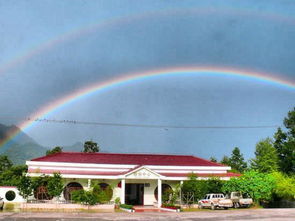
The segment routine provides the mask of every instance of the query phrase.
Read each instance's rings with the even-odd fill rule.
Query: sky
[[[91,139],[97,142],[103,151],[114,152],[125,152],[191,154],[206,158],[214,156],[219,159],[224,155],[229,155],[234,147],[238,146],[247,159],[253,157],[256,143],[265,137],[272,137],[278,126],[282,126],[284,117],[295,105],[295,2],[291,0],[243,0],[198,1],[192,0],[140,0],[105,0],[101,1],[63,0],[40,1],[26,0],[0,0],[0,123],[9,125],[13,124],[21,126],[24,120],[35,115],[39,110],[77,91],[90,86],[126,76],[165,69],[171,71],[178,67],[178,73],[152,76],[120,84],[89,94],[55,109],[51,109],[47,115],[37,117],[49,119],[85,121],[117,124],[164,125],[158,128],[36,122],[22,129],[40,144],[49,147],[69,145]],[[189,67],[219,70],[232,69],[258,73],[293,84],[293,87],[232,74],[181,72]],[[265,128],[237,128],[235,127],[273,126]],[[168,126],[179,126],[184,128],[174,128]]]

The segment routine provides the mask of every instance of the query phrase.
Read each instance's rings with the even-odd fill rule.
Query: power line
[[[49,119],[45,118],[36,118],[34,119],[30,118],[26,118],[25,121],[31,121],[43,123],[52,123],[67,124],[88,125],[108,126],[123,127],[131,127],[152,128],[173,129],[249,129],[270,128],[276,128],[282,126],[280,125],[255,125],[249,126],[250,125],[229,126],[206,126],[194,125],[190,126],[180,125],[175,125],[153,124],[138,124],[116,123],[100,122],[90,121],[68,120]]]

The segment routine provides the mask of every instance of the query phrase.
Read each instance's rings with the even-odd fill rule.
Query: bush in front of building
[[[52,176],[44,175],[37,177],[29,177],[25,175],[22,175],[16,185],[19,191],[19,193],[24,199],[28,199],[30,196],[34,195],[37,200],[50,200],[54,197],[59,197],[63,190],[63,183],[61,175],[58,173],[54,173]]]
[[[225,181],[220,180],[219,178],[213,177],[207,180],[198,180],[196,174],[192,174],[189,176],[189,180],[185,181],[181,187],[182,196],[183,195],[191,195],[193,200],[190,201],[190,204],[195,203],[199,200],[203,198],[205,194],[210,193],[220,193],[222,192],[222,188],[225,182]],[[187,199],[182,199],[183,202],[187,201],[185,200]]]
[[[106,203],[110,201],[112,197],[113,193],[112,187],[108,185],[104,188],[100,187],[102,186],[98,184],[94,184],[92,189],[87,191],[82,189],[71,192],[71,198],[74,202],[83,204],[88,205],[93,205]]]
[[[86,191],[82,189],[80,190],[78,190],[71,192],[71,198],[74,202],[79,203],[86,205],[94,205],[98,204],[99,201],[97,195],[92,192],[94,191]]]
[[[98,203],[106,203],[110,201],[113,195],[113,190],[111,186],[110,185],[106,185],[96,184],[93,187],[93,194],[95,194],[98,199]]]

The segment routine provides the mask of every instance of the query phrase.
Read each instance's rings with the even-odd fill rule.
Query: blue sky
[[[94,82],[100,82],[125,75],[130,72],[136,73],[163,68],[171,68],[181,66],[206,66],[244,69],[267,73],[275,77],[294,82],[295,59],[295,1],[134,1],[28,1],[0,1],[0,100],[1,116],[0,123],[17,124],[43,106]],[[48,117],[55,119],[72,119],[84,121],[108,122],[115,123],[214,126],[242,126],[281,125],[284,117],[294,106],[295,90],[264,82],[260,82],[235,76],[196,76],[192,74],[155,77],[99,92],[59,109]],[[143,152],[192,154],[204,157],[229,155],[234,146],[239,146],[247,159],[252,157],[256,143],[261,139],[272,136],[277,128],[249,129],[187,129],[125,128],[101,126],[71,125],[38,123],[25,132],[44,146],[68,145],[89,139],[97,141],[105,151],[116,152]],[[58,42],[49,47],[45,47],[51,42]]]

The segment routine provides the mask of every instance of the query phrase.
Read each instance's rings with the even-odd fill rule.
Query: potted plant
[[[119,209],[120,208],[121,200],[120,202],[120,197],[117,197],[114,202],[115,202],[115,209]]]

